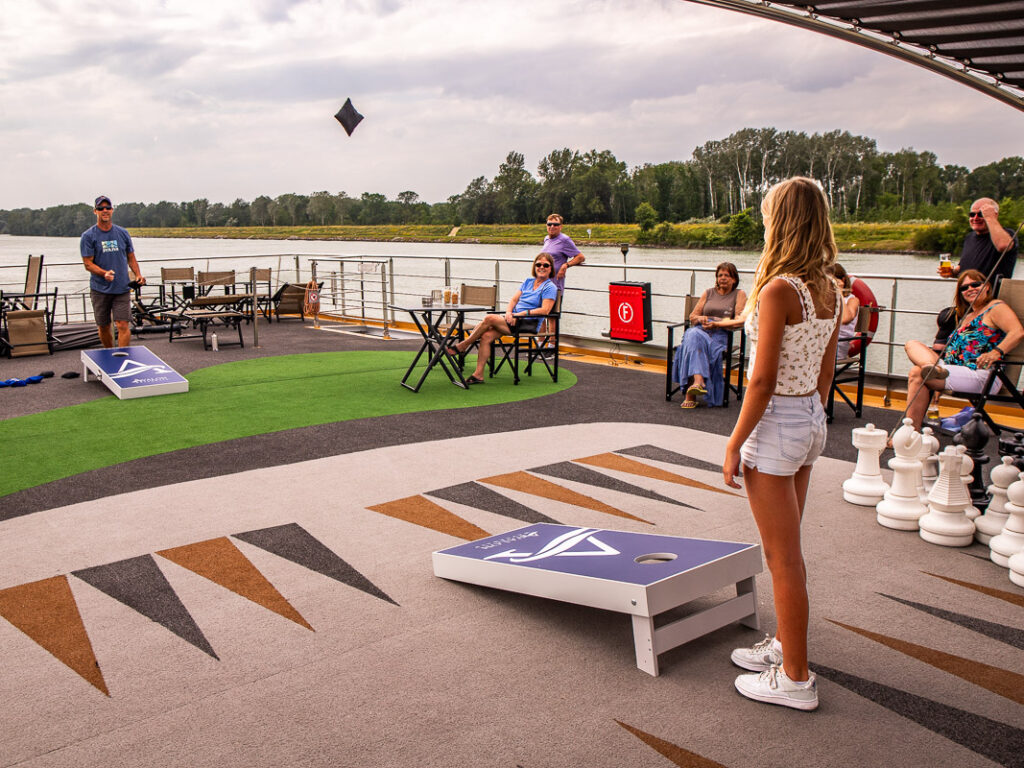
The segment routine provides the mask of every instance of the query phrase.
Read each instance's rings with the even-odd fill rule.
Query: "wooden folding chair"
[[[725,383],[722,407],[728,406],[731,391],[739,402],[743,399],[746,337],[744,328],[741,326],[735,329],[727,330],[728,337],[727,346],[722,357],[723,372]],[[681,327],[687,330],[691,324],[689,319],[700,300],[700,296],[686,295],[684,299],[684,311],[685,321],[669,325],[666,352],[666,401],[671,401],[675,393],[680,392],[686,382],[678,383],[673,381],[673,367],[676,347],[675,330]],[[735,371],[735,384],[733,381]]]

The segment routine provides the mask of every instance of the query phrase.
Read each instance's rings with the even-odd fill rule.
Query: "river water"
[[[250,267],[272,268],[276,282],[304,282],[310,278],[310,260],[316,258],[319,279],[326,279],[325,297],[334,291],[349,296],[349,303],[363,301],[380,308],[387,285],[377,265],[347,265],[348,283],[337,280],[338,259],[364,257],[366,262],[390,262],[394,273],[395,300],[418,303],[419,296],[447,283],[499,283],[499,298],[503,303],[529,273],[529,260],[540,250],[539,246],[345,241],[134,238],[136,252],[144,273],[152,284],[159,280],[159,266],[193,266],[198,270],[236,269],[240,274]],[[749,286],[759,255],[755,252],[630,248],[626,260],[618,247],[586,246],[586,267],[570,270],[564,333],[599,339],[608,326],[607,283],[624,279],[652,283],[652,311],[655,327],[651,355],[666,342],[665,324],[682,321],[682,296],[693,290],[700,292],[713,283],[713,268],[721,261],[733,261],[741,272],[741,285]],[[892,306],[894,283],[897,291],[892,361],[885,343],[870,347],[869,369],[905,373],[907,366],[900,345],[908,338],[932,339],[935,313],[952,302],[952,282],[935,279],[936,260],[929,257],[893,254],[843,253],[839,258],[848,271],[867,282],[882,306]],[[20,237],[0,235],[0,290],[22,290],[28,254],[45,254],[44,285],[60,286],[61,295],[87,293],[87,277],[79,257],[78,238]],[[890,339],[890,313],[882,313],[876,340],[886,342]],[[74,301],[76,307],[85,308],[84,295]],[[445,259],[449,270],[446,281]]]

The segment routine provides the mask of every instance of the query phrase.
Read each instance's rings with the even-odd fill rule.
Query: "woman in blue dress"
[[[474,373],[466,379],[467,384],[484,384],[483,373],[491,354],[493,342],[502,336],[511,335],[513,326],[519,326],[521,332],[535,333],[543,319],[553,310],[559,292],[553,280],[553,256],[542,252],[533,260],[532,277],[526,279],[511,298],[504,315],[488,314],[466,339],[448,348],[449,355],[462,354],[479,341],[477,364]]]
[[[673,380],[686,390],[685,398],[681,405],[683,409],[695,408],[702,396],[707,405],[718,406],[723,404],[725,383],[722,368],[722,356],[727,346],[728,337],[727,330],[740,327],[744,318],[738,317],[746,303],[747,297],[739,287],[739,276],[735,265],[724,261],[716,269],[716,284],[704,292],[689,318],[691,325],[685,332],[681,343],[676,350],[673,366]]]

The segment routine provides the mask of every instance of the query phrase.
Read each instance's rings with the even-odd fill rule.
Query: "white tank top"
[[[781,395],[800,395],[816,390],[823,355],[829,340],[841,316],[842,296],[837,290],[833,318],[817,319],[812,296],[805,283],[794,275],[784,275],[777,278],[785,281],[795,289],[799,295],[802,309],[802,322],[785,326],[781,344],[775,393]],[[760,300],[745,321],[745,330],[751,344],[750,369],[753,372],[757,349],[758,320]]]

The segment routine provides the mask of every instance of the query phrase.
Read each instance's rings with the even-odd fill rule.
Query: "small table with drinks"
[[[460,365],[445,352],[463,337],[465,314],[472,312],[489,312],[494,308],[479,305],[458,303],[458,292],[447,288],[449,303],[445,303],[444,293],[435,290],[431,298],[423,298],[420,306],[402,305],[390,305],[391,310],[408,312],[424,341],[401,381],[401,385],[417,393],[430,371],[439,364],[452,383],[465,389],[468,387]],[[426,365],[415,384],[408,383],[414,374],[416,367],[426,353]]]

